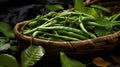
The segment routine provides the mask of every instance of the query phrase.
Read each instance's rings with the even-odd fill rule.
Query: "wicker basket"
[[[97,53],[101,52],[108,51],[112,50],[120,44],[120,31],[119,31],[115,33],[100,37],[92,39],[85,40],[81,41],[74,41],[66,42],[68,41],[64,42],[52,41],[44,40],[36,38],[33,38],[29,36],[23,35],[21,32],[21,27],[27,22],[29,21],[23,21],[18,23],[17,23],[14,29],[14,33],[16,37],[19,42],[23,43],[25,44],[20,46],[22,47],[26,47],[29,46],[30,41],[32,38],[32,42],[37,45],[42,45],[46,50],[47,51],[49,52],[50,51],[56,52],[63,51],[69,54],[83,54],[81,55],[86,54]],[[88,5],[92,3],[96,3],[102,5],[104,4],[104,6],[109,7],[111,7],[112,4],[117,5],[119,4],[114,4],[119,2],[120,4],[120,1],[115,0],[117,1],[108,0],[104,1],[107,3],[103,3],[103,0],[99,0],[97,1],[86,1],[87,6]],[[115,12],[116,6],[114,10],[112,7],[111,11],[113,9]],[[113,11],[112,13],[114,13]]]

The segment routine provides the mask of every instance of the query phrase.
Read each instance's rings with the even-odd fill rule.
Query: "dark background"
[[[43,15],[41,14],[45,14],[50,11],[47,11],[44,7],[44,5],[49,4],[61,4],[65,9],[72,8],[73,6],[73,0],[0,0],[0,21],[4,21],[12,25],[14,25],[19,22],[24,20],[28,20],[33,18],[37,15],[39,14]]]

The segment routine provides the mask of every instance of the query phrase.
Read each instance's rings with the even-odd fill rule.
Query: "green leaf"
[[[60,52],[60,56],[62,67],[86,67],[86,65],[74,59],[72,59],[66,56],[64,52]]]
[[[7,37],[14,38],[13,30],[12,29],[10,25],[5,22],[0,22],[0,32],[2,33]]]
[[[8,44],[9,40],[7,37],[0,37],[0,51],[4,51],[10,48],[10,44],[9,42]]]
[[[5,44],[0,45],[0,51],[6,50],[10,48],[10,44],[9,43],[5,43]]]
[[[113,26],[111,22],[106,19],[99,17],[96,21],[97,23],[104,26],[105,27],[95,27],[95,32],[97,35],[98,36],[102,36],[113,33]]]
[[[5,37],[0,37],[0,42],[5,43],[9,41],[9,38]]]
[[[18,64],[15,58],[11,55],[5,54],[1,54],[0,57],[0,66],[3,67],[18,67]]]
[[[74,10],[77,11],[85,13],[86,12],[86,8],[84,4],[83,0],[75,0],[74,4],[75,4],[74,6]]]
[[[99,17],[99,15],[95,9],[94,8],[90,8],[87,10],[87,14],[89,14],[95,17],[95,18]]]
[[[21,56],[22,62],[22,66],[25,67],[29,67],[33,65],[42,58],[45,53],[43,48],[40,46],[30,45],[32,46],[29,46],[26,50],[22,52]]]
[[[61,5],[57,4],[53,5],[48,4],[44,6],[46,7],[45,8],[51,11],[63,10],[64,9]]]

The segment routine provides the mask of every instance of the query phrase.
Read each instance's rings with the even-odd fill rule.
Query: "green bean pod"
[[[81,40],[89,39],[89,38],[75,33],[73,32],[71,32],[59,30],[58,31],[57,30],[58,34],[64,35],[77,38]]]
[[[100,27],[104,27],[104,25],[101,25],[95,22],[86,22],[85,24],[89,25],[90,26],[95,26]]]
[[[65,41],[76,41],[80,40],[80,39],[72,37],[67,36],[57,35],[45,32],[40,31],[37,33],[42,34],[45,36],[56,38],[59,38]]]
[[[85,35],[83,31],[75,28],[63,26],[52,26],[50,27],[38,27],[38,30],[64,30],[77,33],[80,34],[81,34]]]
[[[80,24],[80,28],[82,29],[84,33],[88,34],[91,38],[96,38],[96,36],[94,34],[87,31],[82,22]]]
[[[109,17],[108,18],[109,22],[110,21],[118,14],[115,14]]]
[[[89,21],[95,21],[95,18],[87,17],[82,17],[81,20],[82,21],[84,22]]]
[[[119,17],[120,19],[120,13],[118,14],[117,14],[113,17],[111,21],[117,21],[118,19]]]
[[[98,9],[105,12],[110,13],[110,10],[104,7],[96,5],[91,5],[90,7],[97,9]]]

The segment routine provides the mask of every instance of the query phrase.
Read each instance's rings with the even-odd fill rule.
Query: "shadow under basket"
[[[19,45],[23,48],[28,48],[26,47],[30,45],[30,41],[32,40],[32,43],[36,45],[40,45],[44,47],[47,53],[48,52],[57,52],[61,51],[65,52],[69,54],[73,54],[78,55],[76,54],[82,55],[89,54],[93,53],[93,54],[101,52],[111,51],[112,50],[120,44],[120,31],[119,31],[115,33],[100,37],[99,37],[92,39],[85,40],[81,41],[67,41],[63,42],[53,41],[46,40],[35,38],[28,36],[25,35],[21,33],[21,28],[24,24],[28,22],[29,21],[25,21],[17,23],[14,29],[14,33],[18,41],[19,42],[23,44]]]

